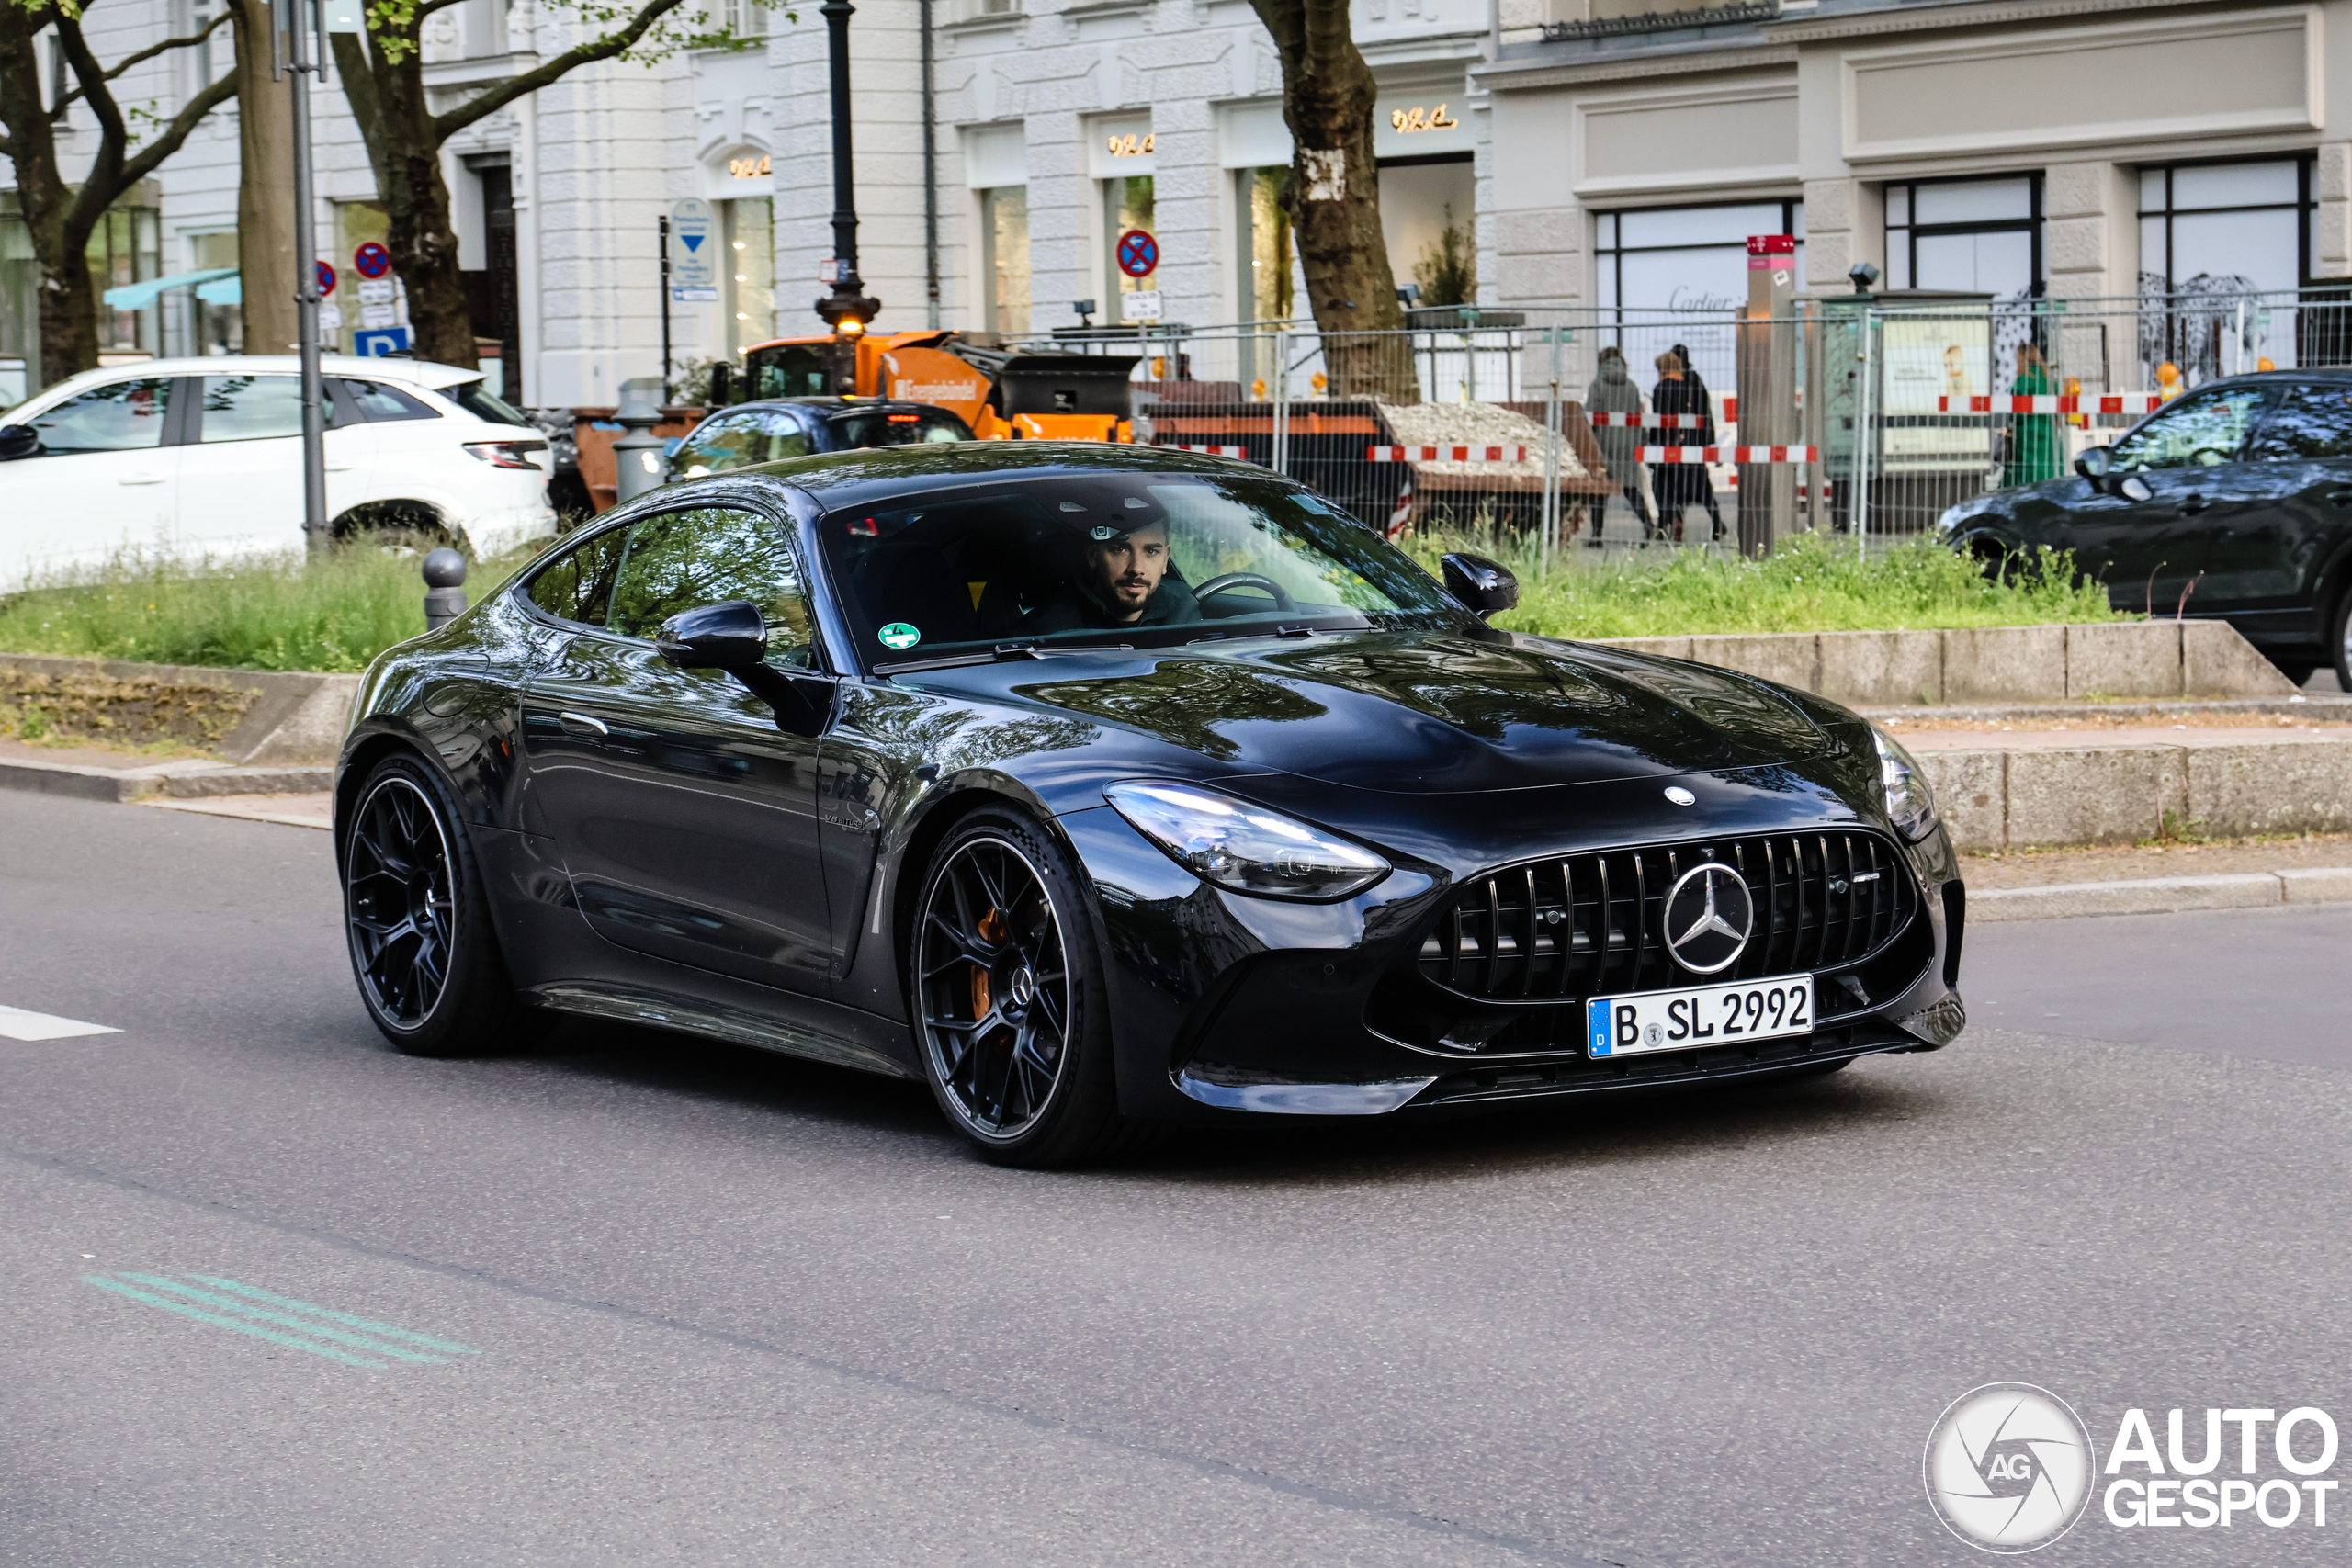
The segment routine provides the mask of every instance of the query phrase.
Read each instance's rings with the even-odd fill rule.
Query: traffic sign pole
[[[298,266],[298,309],[301,406],[301,434],[304,488],[304,531],[308,554],[322,556],[330,544],[323,456],[323,390],[320,359],[319,319],[320,280],[316,267],[302,269]],[[292,125],[296,256],[316,260],[316,244],[309,77],[318,67],[312,60],[308,12],[313,0],[296,0],[288,7]]]
[[[667,406],[672,400],[673,348],[671,302],[670,218],[665,214],[659,218],[659,241],[661,296],[662,403]]]

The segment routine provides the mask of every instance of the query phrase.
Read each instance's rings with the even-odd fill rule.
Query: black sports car
[[[2352,689],[2352,371],[2322,368],[2258,373],[2213,380],[2158,410],[2108,446],[2082,453],[2072,475],[1972,499],[1945,513],[1941,536],[1996,569],[2040,546],[2072,550],[2079,569],[2102,581],[2118,610],[2226,619],[2300,685],[2320,665],[2333,662],[2344,685]]]
[[[336,828],[353,962],[367,1009],[401,1049],[436,1055],[494,1048],[548,1011],[624,1018],[928,1081],[947,1115],[989,1158],[1041,1166],[1097,1156],[1147,1123],[1285,1114],[1348,1115],[1838,1067],[1861,1054],[1936,1049],[1958,1033],[1962,885],[1924,782],[1898,745],[1836,705],[1732,671],[1493,630],[1482,619],[1517,598],[1508,571],[1472,556],[1447,557],[1444,581],[1306,489],[1242,463],[1121,446],[1022,441],[819,457],[671,486],[596,519],[449,626],[386,654],[369,671],[337,775]]]

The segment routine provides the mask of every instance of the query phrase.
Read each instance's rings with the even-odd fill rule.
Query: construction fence
[[[2080,452],[2113,439],[2168,400],[2222,375],[2352,362],[2352,293],[2339,288],[2291,295],[2176,296],[2119,300],[1928,301],[1861,296],[1795,301],[1787,313],[1424,310],[1401,333],[1323,334],[1310,321],[1211,328],[1136,327],[1059,333],[1035,348],[1132,355],[1136,440],[1243,458],[1300,479],[1375,527],[1537,532],[1551,548],[1721,544],[1759,554],[1796,530],[1828,530],[1869,540],[1921,535],[1951,505],[1991,491],[2064,477]]]

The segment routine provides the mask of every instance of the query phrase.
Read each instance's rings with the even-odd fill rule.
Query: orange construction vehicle
[[[1069,439],[1128,442],[1134,440],[1131,376],[1140,355],[1010,352],[953,331],[931,330],[855,337],[854,395],[922,402],[954,412],[982,439]],[[823,396],[835,391],[831,370],[836,340],[828,334],[775,340],[746,350],[742,374],[713,386],[712,407],[775,398]]]

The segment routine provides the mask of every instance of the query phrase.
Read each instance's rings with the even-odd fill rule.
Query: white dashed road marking
[[[40,1041],[121,1032],[110,1027],[0,1005],[0,1036],[20,1041]]]

